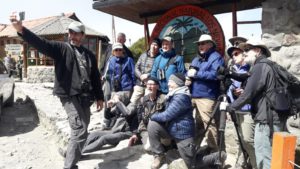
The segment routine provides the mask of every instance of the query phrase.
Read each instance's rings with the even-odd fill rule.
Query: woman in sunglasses
[[[115,103],[114,100],[119,100],[125,104],[126,105],[129,103],[133,88],[135,84],[134,66],[134,62],[132,58],[125,55],[123,51],[124,51],[123,47],[121,43],[114,43],[112,49],[112,56],[109,62],[108,70],[106,76],[106,80],[110,81],[111,91],[112,91],[111,96],[112,96],[110,101],[108,101],[108,107],[112,107],[115,105],[110,103]],[[111,112],[107,110],[104,115],[107,125],[105,126],[109,128],[112,127],[114,123],[112,119],[115,115]]]

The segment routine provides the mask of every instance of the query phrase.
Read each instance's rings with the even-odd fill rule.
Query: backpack
[[[300,110],[300,81],[294,76],[290,73],[284,68],[276,63],[272,61],[268,61],[264,62],[259,62],[261,63],[265,63],[269,65],[272,69],[274,73],[274,75],[276,79],[275,84],[275,88],[267,93],[265,93],[266,98],[267,102],[271,109],[275,110],[280,115],[286,116],[287,117],[292,116],[296,116],[297,114]]]

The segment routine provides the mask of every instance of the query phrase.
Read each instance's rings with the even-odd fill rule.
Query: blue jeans
[[[270,169],[270,167],[272,156],[272,140],[270,136],[270,129],[268,124],[256,123],[255,128],[254,145],[255,149],[256,161],[258,169]],[[283,124],[274,124],[274,132],[278,132],[283,130]]]

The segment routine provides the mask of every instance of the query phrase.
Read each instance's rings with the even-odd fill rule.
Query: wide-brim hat
[[[230,42],[232,46],[237,46],[241,43],[243,43],[247,42],[248,39],[247,39],[243,37],[237,36],[235,36],[231,38],[230,37],[229,42]]]
[[[196,44],[203,42],[209,41],[213,43],[214,45],[215,46],[216,46],[216,42],[214,41],[210,35],[206,34],[202,34],[199,38],[199,40],[198,41],[194,41],[194,43],[198,43]]]
[[[73,21],[68,27],[68,29],[78,33],[85,33],[85,27],[82,23],[77,21]]]
[[[231,44],[233,46],[227,49],[227,53],[230,58],[232,58],[232,52],[237,49],[240,50],[244,51],[240,48],[239,49],[239,45],[240,43],[244,43],[248,40],[246,38],[237,36],[235,36],[231,38],[230,37],[229,41]]]
[[[260,41],[256,40],[248,40],[248,41],[244,43],[240,43],[239,46],[239,48],[245,51],[246,48],[246,50],[250,48],[257,47],[263,50],[266,56],[266,57],[270,57],[271,56],[271,52],[270,51],[267,47],[263,41],[259,40]]]

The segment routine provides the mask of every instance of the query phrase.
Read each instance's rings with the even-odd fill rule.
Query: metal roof
[[[68,29],[67,29],[69,24],[74,21],[74,19],[79,21],[77,17],[73,17],[76,15],[73,12],[72,15],[66,15],[56,16],[44,18],[28,21],[24,21],[23,24],[25,27],[29,29],[36,34],[41,36],[56,35],[66,34],[68,33]],[[0,32],[0,37],[13,37],[17,36],[17,34],[15,30],[12,26],[13,25],[8,25],[4,30]],[[109,41],[108,37],[105,35],[90,28],[86,26],[86,35],[97,36],[106,40],[107,41]]]
[[[148,18],[148,23],[155,23],[159,18],[162,15],[167,11],[177,6],[184,5],[193,5],[198,6],[209,11],[210,13],[214,14],[218,14],[223,13],[232,12],[232,6],[234,2],[236,2],[238,11],[241,10],[251,9],[261,7],[261,3],[265,0],[93,0],[93,8],[100,11],[137,23],[142,24],[144,23],[144,18]]]

